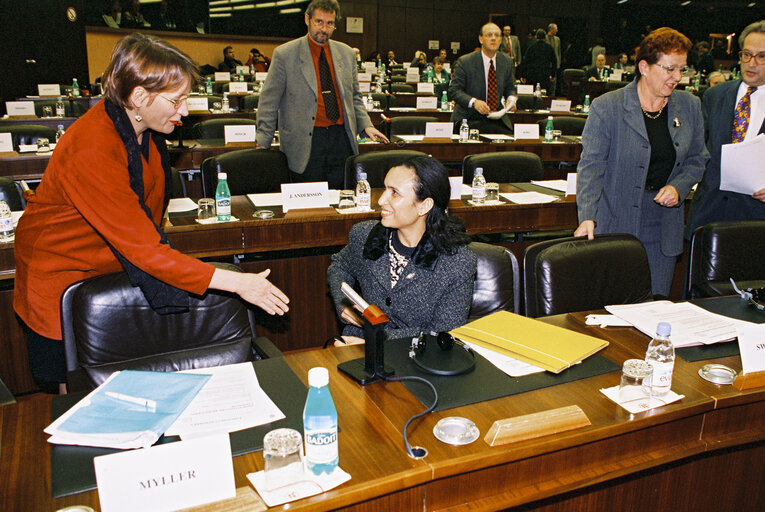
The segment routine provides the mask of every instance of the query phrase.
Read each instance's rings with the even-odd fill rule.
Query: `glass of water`
[[[198,217],[197,217],[199,221],[209,221],[209,219],[217,218],[215,204],[215,200],[211,198],[201,198],[198,202]]]
[[[52,117],[52,107],[50,106],[44,106],[43,109],[43,117],[50,118],[48,117]]]
[[[652,383],[653,367],[646,361],[639,359],[628,359],[623,364],[622,374],[619,389],[619,402],[625,402],[648,399],[652,398]]]
[[[488,203],[488,201],[499,201],[499,184],[496,182],[486,182],[486,195],[485,199]]]
[[[340,193],[339,200],[338,209],[341,210],[351,209],[355,207],[354,196],[354,191],[349,189],[345,190],[341,190]]]
[[[281,428],[270,431],[266,434],[263,440],[264,468],[264,478],[267,489],[276,489],[294,484],[304,479],[304,474],[302,436],[298,431],[288,428]]]
[[[37,139],[37,152],[40,153],[46,153],[50,152],[50,142],[48,138],[42,138],[42,137]]]

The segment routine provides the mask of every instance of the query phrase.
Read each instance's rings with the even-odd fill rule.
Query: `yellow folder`
[[[608,342],[603,340],[505,311],[500,311],[469,323],[451,331],[454,336],[468,342],[487,348],[545,369],[554,373],[558,373],[607,346]]]

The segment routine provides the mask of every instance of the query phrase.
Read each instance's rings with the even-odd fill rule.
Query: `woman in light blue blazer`
[[[603,95],[593,102],[582,136],[583,150],[577,171],[577,205],[580,224],[574,235],[592,237],[597,233],[630,233],[640,239],[647,251],[654,295],[668,296],[677,258],[683,249],[682,235],[684,218],[683,202],[695,183],[700,180],[709,156],[704,144],[704,128],[699,99],[689,93],[674,90],[686,69],[687,55],[692,43],[686,36],[672,29],[664,27],[651,32],[641,43],[637,54],[636,79],[624,88]]]

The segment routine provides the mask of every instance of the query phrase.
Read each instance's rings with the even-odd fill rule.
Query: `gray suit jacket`
[[[556,70],[560,68],[561,62],[561,42],[559,36],[552,36],[552,42],[551,37],[547,34],[545,41],[552,46],[556,59]]]
[[[521,65],[522,55],[519,39],[516,35],[510,35],[510,43],[512,50],[512,58],[516,65],[517,66]],[[506,38],[503,35],[500,45],[500,51],[504,53],[508,53],[508,47]]]
[[[583,150],[577,170],[577,202],[579,221],[595,220],[597,233],[629,233],[637,236],[641,218],[641,202],[650,159],[650,145],[638,96],[637,80],[624,87],[594,99],[582,137]],[[684,217],[683,200],[689,193],[693,185],[700,180],[709,155],[704,145],[703,134],[703,122],[699,99],[683,91],[673,91],[667,104],[669,130],[676,152],[675,165],[666,183],[675,187],[681,200],[678,206],[664,209],[661,228],[661,249],[666,256],[679,255],[683,251],[682,236]]]
[[[309,159],[315,118],[318,104],[317,78],[310,51],[307,35],[277,47],[274,52],[268,75],[260,95],[257,116],[256,143],[269,148],[278,123],[281,150],[286,154],[290,169],[297,173],[303,173]],[[354,153],[358,153],[356,136],[372,124],[363,103],[358,86],[355,52],[343,43],[331,40],[327,43],[330,50],[336,79],[337,91],[342,104],[346,131]]]
[[[338,314],[349,301],[339,289],[343,281],[356,288],[367,301],[380,307],[390,319],[385,330],[390,339],[417,335],[423,331],[447,331],[462,325],[467,321],[472,299],[472,293],[476,270],[476,255],[466,246],[461,246],[455,254],[425,254],[434,250],[432,245],[422,242],[404,270],[396,286],[391,289],[391,280],[387,241],[389,230],[376,221],[366,221],[355,224],[350,230],[348,245],[338,253],[332,256],[332,262],[328,270],[328,283]],[[363,336],[361,329],[348,324],[343,331],[344,335]]]
[[[709,89],[703,95],[703,110],[705,121],[707,147],[711,155],[703,179],[695,192],[691,206],[686,234],[689,239],[696,228],[711,222],[727,220],[765,219],[765,204],[748,195],[719,190],[722,145],[732,143],[732,130],[737,94],[741,79],[723,83]],[[758,133],[765,133],[765,120],[760,127]]]
[[[449,99],[455,101],[455,107],[451,117],[451,122],[457,122],[463,119],[477,119],[486,118],[467,105],[473,97],[485,101],[486,97],[486,78],[481,49],[460,57],[455,63],[450,84],[448,90]],[[505,98],[515,90],[514,63],[506,53],[496,52],[496,68],[498,95]]]

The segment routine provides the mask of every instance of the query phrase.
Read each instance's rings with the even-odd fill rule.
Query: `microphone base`
[[[395,373],[392,367],[384,366],[375,372],[371,372],[366,369],[366,362],[365,357],[353,360],[347,361],[338,365],[338,369],[360,384],[365,385],[370,384],[379,380],[383,380]]]

